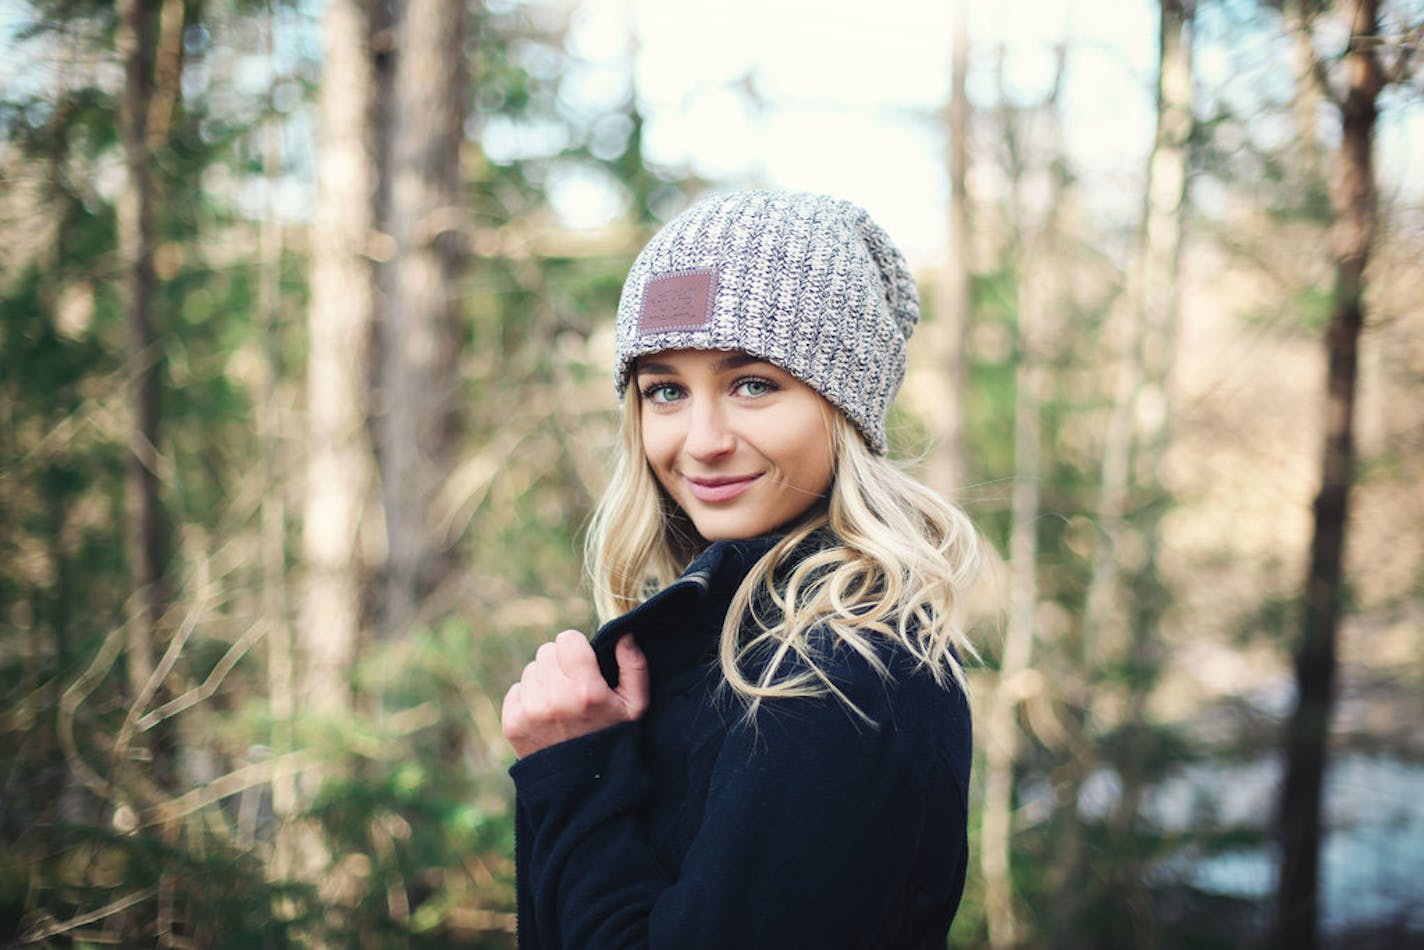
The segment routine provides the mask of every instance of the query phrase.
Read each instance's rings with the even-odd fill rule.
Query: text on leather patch
[[[639,332],[691,331],[703,329],[707,324],[716,287],[717,275],[715,270],[677,272],[649,279],[645,287],[639,322]]]

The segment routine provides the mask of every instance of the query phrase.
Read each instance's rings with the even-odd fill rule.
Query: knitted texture
[[[780,366],[822,394],[846,414],[876,453],[886,452],[885,417],[905,374],[905,346],[919,319],[919,302],[913,278],[901,253],[865,210],[847,201],[812,194],[753,191],[713,197],[694,204],[655,235],[638,256],[623,287],[617,318],[615,383],[620,398],[626,391],[634,359],[642,355],[670,349],[741,350]]]

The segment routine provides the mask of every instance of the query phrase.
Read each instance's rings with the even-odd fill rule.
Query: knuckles
[[[507,691],[502,711],[502,732],[520,757],[561,741],[577,737],[640,716],[647,703],[642,701],[639,709],[625,708],[622,701],[605,683],[592,657],[592,646],[580,631],[566,630],[538,648],[532,661],[525,666],[520,680]]]

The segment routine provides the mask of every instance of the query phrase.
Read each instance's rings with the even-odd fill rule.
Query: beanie
[[[626,391],[634,360],[641,355],[672,349],[739,350],[778,365],[820,393],[847,416],[876,454],[886,452],[885,418],[905,373],[905,346],[919,319],[918,294],[904,257],[865,210],[847,201],[804,193],[751,191],[711,197],[696,203],[661,229],[638,255],[623,287],[617,315],[615,385],[620,398]]]

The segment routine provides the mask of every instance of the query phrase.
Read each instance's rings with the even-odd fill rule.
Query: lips
[[[689,489],[694,497],[700,502],[712,504],[730,501],[744,492],[760,477],[760,473],[752,475],[702,478],[684,477]]]

